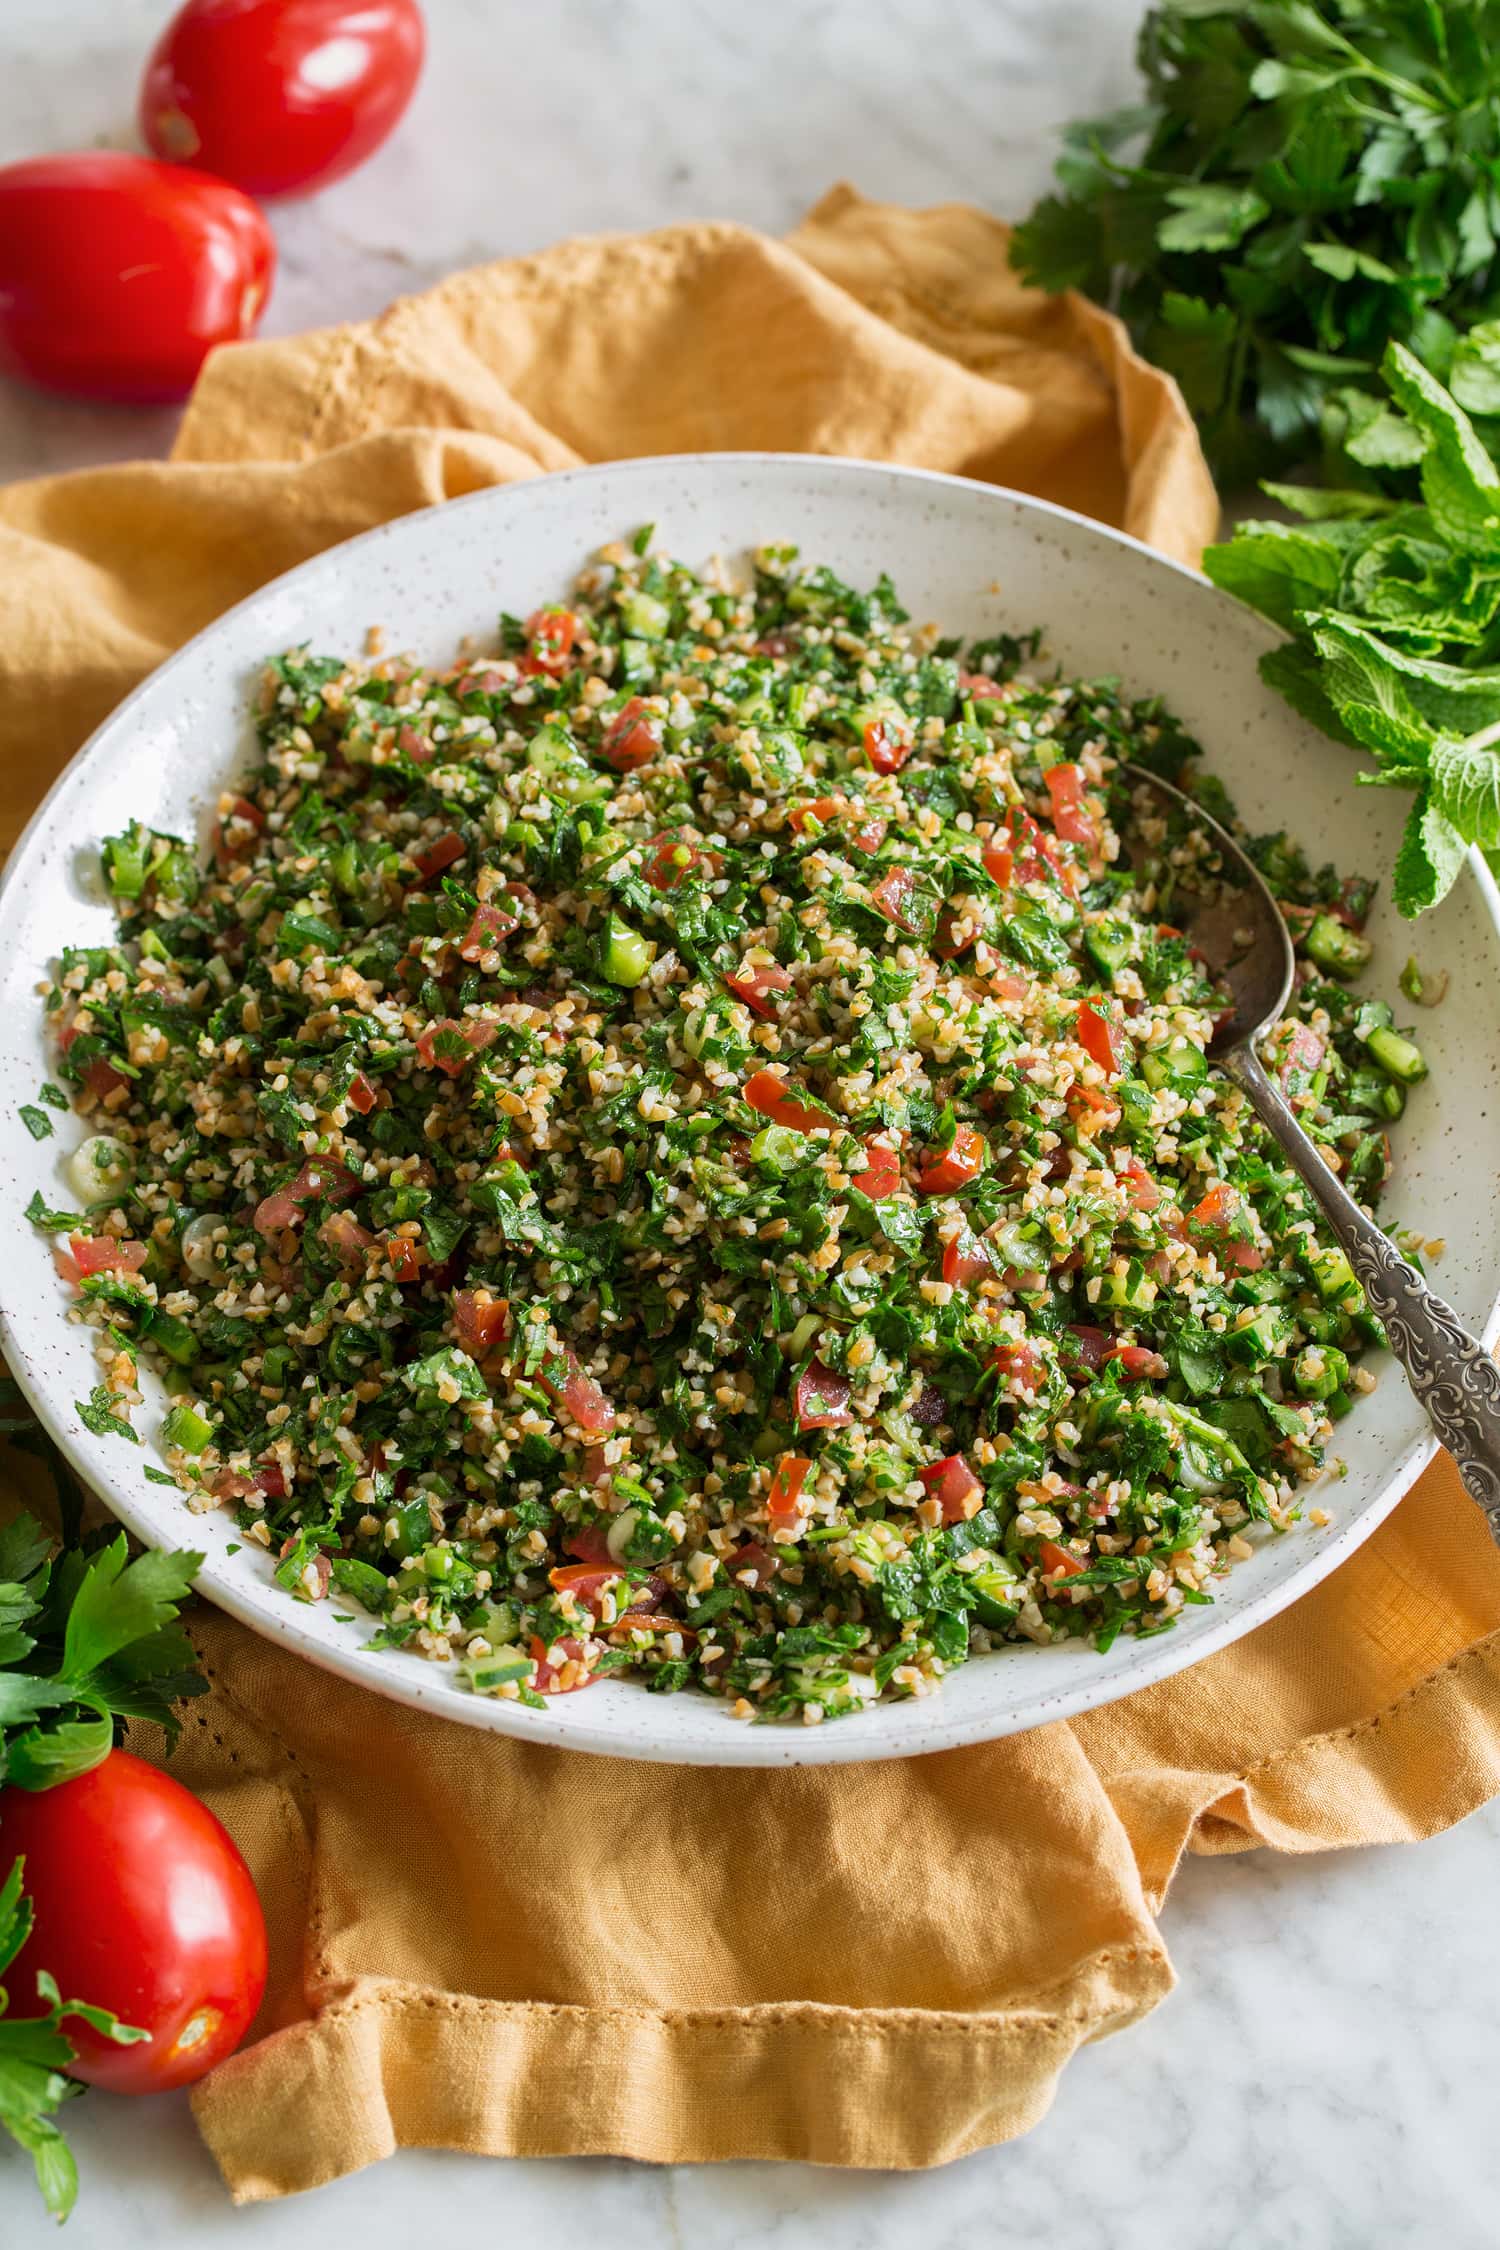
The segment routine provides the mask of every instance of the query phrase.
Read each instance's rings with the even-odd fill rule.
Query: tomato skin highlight
[[[34,159],[0,168],[0,372],[73,396],[137,404],[172,402],[186,396],[212,347],[252,335],[269,294],[276,263],[274,243],[262,214],[237,188],[206,174],[119,152],[100,150]]]
[[[415,0],[188,0],[163,31],[147,63],[139,99],[140,130],[156,155],[174,164],[193,163],[257,197],[296,195],[324,187],[362,164],[388,137],[407,107],[421,71],[425,45],[423,18]]]
[[[123,2023],[149,2030],[151,2040],[119,2047],[74,2018],[67,2032],[78,2053],[69,2074],[121,2094],[153,2093],[196,2081],[238,2046],[260,2005],[267,1973],[266,1927],[254,1884],[240,1852],[215,1816],[181,1784],[119,1748],[87,1772],[44,1792],[3,1791],[4,1859],[25,1858],[25,1885],[35,1907],[35,1927],[7,1979],[14,1994],[31,1995],[38,1969],[53,1975],[64,1993],[112,2010]]]
[[[1040,1554],[1046,1576],[1065,1579],[1076,1575],[1088,1567],[1084,1559],[1048,1540],[1044,1540],[1041,1545]]]

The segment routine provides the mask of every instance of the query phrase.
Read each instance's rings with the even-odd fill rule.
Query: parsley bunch
[[[1025,276],[1051,291],[1074,287],[1117,306],[1146,354],[1177,377],[1220,479],[1231,485],[1320,446],[1364,460],[1379,407],[1374,377],[1387,344],[1397,339],[1446,381],[1460,334],[1500,310],[1500,4],[1495,0],[1169,0],[1148,12],[1137,50],[1149,98],[1144,106],[1071,126],[1057,170],[1061,191],[1043,200],[1014,235],[1013,258]]]
[[[1363,784],[1412,790],[1415,799],[1394,869],[1393,893],[1400,912],[1411,917],[1438,903],[1455,880],[1469,846],[1478,845],[1500,866],[1500,473],[1472,418],[1407,349],[1392,344],[1383,371],[1391,399],[1380,408],[1391,442],[1419,464],[1422,506],[1359,490],[1268,484],[1270,495],[1302,516],[1296,523],[1248,522],[1204,557],[1209,577],[1292,633],[1293,638],[1261,660],[1263,676],[1327,733],[1372,754],[1377,764],[1357,777]],[[1491,405],[1500,405],[1500,328],[1482,332],[1489,390],[1475,386]]]
[[[199,1554],[147,1552],[130,1561],[123,1532],[88,1551],[74,1544],[57,1553],[55,1542],[35,1519],[25,1514],[0,1527],[0,1786],[42,1790],[82,1774],[109,1754],[121,1719],[152,1719],[175,1735],[174,1701],[206,1688],[177,1611],[203,1558]],[[147,2036],[87,2002],[63,1998],[49,1975],[38,1973],[39,2015],[13,2016],[0,1982],[0,2126],[31,2155],[47,2209],[64,2218],[77,2195],[77,2169],[53,2115],[80,2087],[65,2075],[74,2053],[65,2031],[66,2018],[80,2018],[123,2044]],[[32,1909],[23,1894],[23,1864],[18,1858],[0,1878],[0,1979],[31,1933]],[[66,1519],[78,1497],[60,1458],[14,1410],[18,1394],[9,1382],[2,1387],[6,1433],[44,1448],[57,1473]],[[0,1794],[0,1869],[4,1864],[4,1798]]]

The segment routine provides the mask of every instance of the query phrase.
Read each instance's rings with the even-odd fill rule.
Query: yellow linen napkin
[[[502,2154],[610,2152],[663,2161],[775,2156],[849,2165],[926,2166],[1027,2129],[1072,2051],[1151,2009],[1172,1981],[1154,1918],[1182,1850],[1305,1849],[1422,1836],[1458,1819],[1500,1786],[1500,1557],[1447,1462],[1436,1465],[1353,1560],[1279,1620],[1188,1674],[1087,1718],[963,1753],[829,1771],[733,1773],[625,1765],[493,1739],[393,1706],[308,1669],[207,1608],[194,1626],[215,1686],[190,1712],[175,1771],[218,1809],[250,1857],[272,1924],[273,1978],[256,2041],[198,2090],[197,2119],[237,2199],[306,2189],[407,2144]],[[1191,561],[1215,528],[1215,498],[1179,397],[1095,307],[1025,292],[1006,267],[1004,228],[962,206],[913,214],[836,189],[784,244],[723,225],[580,243],[464,275],[364,326],[227,351],[210,361],[171,464],[89,471],[0,493],[9,629],[0,640],[0,827],[12,834],[51,774],[129,684],[185,636],[272,573],[388,516],[491,482],[615,455],[724,446],[878,455],[1012,484],[1081,507]]]

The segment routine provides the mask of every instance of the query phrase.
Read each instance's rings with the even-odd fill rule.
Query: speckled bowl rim
[[[873,1708],[846,1721],[817,1727],[737,1724],[710,1698],[695,1698],[720,1724],[687,1744],[622,1726],[596,1700],[623,1691],[655,1705],[637,1683],[605,1682],[587,1698],[559,1699],[544,1710],[461,1691],[450,1667],[327,1642],[307,1625],[307,1611],[241,1567],[254,1550],[209,1558],[194,1584],[201,1595],[261,1636],[351,1682],[404,1705],[532,1743],[651,1762],[771,1768],[881,1761],[960,1748],[1076,1716],[1166,1680],[1217,1653],[1301,1599],[1361,1547],[1439,1449],[1431,1433],[1414,1438],[1393,1456],[1386,1481],[1351,1521],[1320,1536],[1286,1580],[1253,1592],[1181,1641],[1174,1634],[1132,1643],[1139,1656],[1125,1675],[1103,1680],[1079,1662],[1068,1684],[1044,1684],[1049,1659],[1075,1652],[1038,1650],[1037,1693],[1006,1713],[951,1712],[946,1695]],[[1282,637],[1187,567],[1122,531],[1020,491],[938,472],[828,455],[751,451],[631,457],[494,486],[395,518],[323,551],[256,590],[185,643],[114,708],[53,783],[19,837],[0,878],[0,945],[23,912],[19,900],[59,800],[83,769],[127,746],[138,709],[234,622],[292,586],[312,589],[354,557],[401,543],[434,518],[504,513],[538,486],[584,488],[606,480],[645,483],[672,472],[781,470],[923,487],[930,494],[984,494],[1062,535],[1064,527],[1124,548],[1162,574],[1209,593],[1270,648]],[[0,1283],[0,1346],[29,1404],[76,1474],[130,1530],[149,1544],[162,1544],[162,1524],[124,1481],[130,1463],[89,1448],[43,1370],[26,1317],[7,1304]],[[1466,873],[1474,909],[1500,931],[1500,891],[1476,852]],[[197,1544],[207,1522],[183,1509],[175,1544]],[[1483,1330],[1487,1344],[1500,1335],[1499,1277]],[[214,767],[227,775],[239,760],[215,753]]]

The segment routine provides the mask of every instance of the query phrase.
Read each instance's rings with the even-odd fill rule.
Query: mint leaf
[[[1466,841],[1489,847],[1500,845],[1500,758],[1493,747],[1481,741],[1458,742],[1442,736],[1435,742],[1428,764],[1432,803]]]
[[[1301,612],[1335,605],[1343,570],[1343,556],[1337,543],[1314,530],[1257,522],[1242,523],[1231,542],[1207,549],[1202,567],[1213,582],[1290,631]]]
[[[1411,352],[1393,341],[1383,364],[1383,374],[1398,404],[1429,441],[1421,469],[1422,494],[1437,529],[1456,546],[1493,559],[1500,544],[1500,482],[1493,462],[1461,408]]]
[[[1400,914],[1411,919],[1440,902],[1454,883],[1462,867],[1466,849],[1463,839],[1431,801],[1429,791],[1423,788],[1412,807],[1394,869],[1392,894]]]

